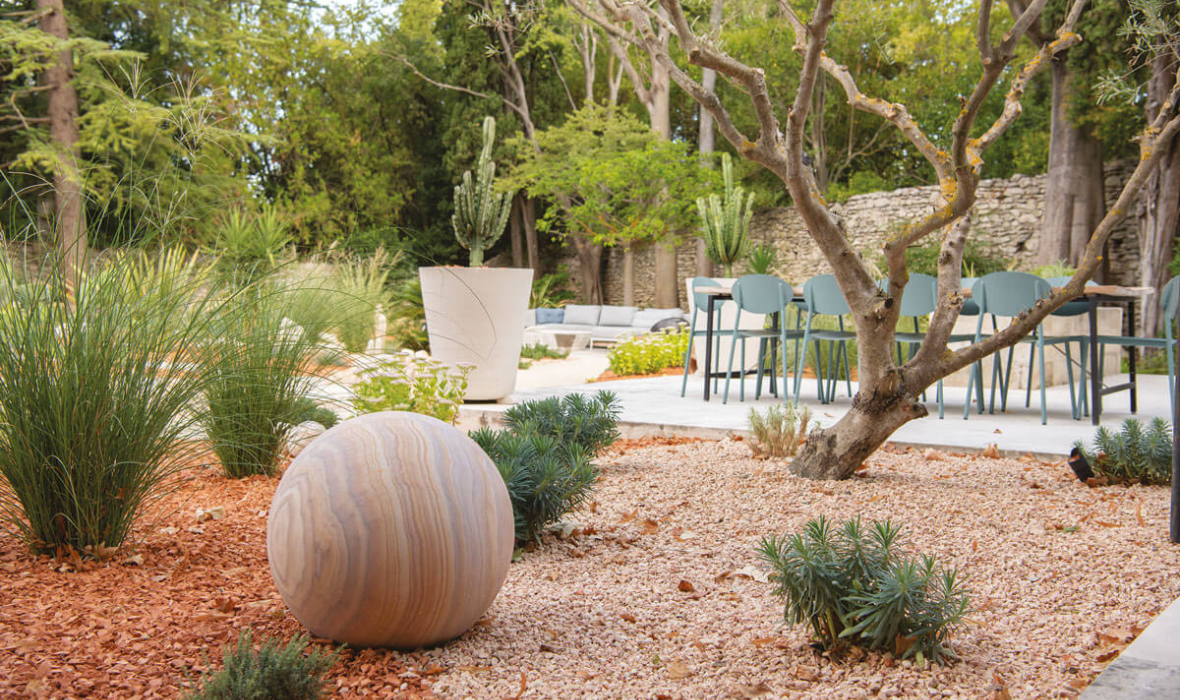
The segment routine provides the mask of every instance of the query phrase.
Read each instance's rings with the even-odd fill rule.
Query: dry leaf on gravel
[[[679,661],[672,661],[667,666],[667,674],[670,680],[682,680],[693,675],[693,673],[687,665]]]
[[[692,583],[686,580],[680,580],[678,586],[678,590],[682,592],[690,593],[695,592],[696,589]]]

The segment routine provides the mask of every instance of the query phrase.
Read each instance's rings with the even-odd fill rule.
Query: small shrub
[[[1050,264],[1040,265],[1032,270],[1032,274],[1043,278],[1060,277],[1070,277],[1076,274],[1076,268],[1070,265],[1064,260],[1058,260]]]
[[[781,458],[795,455],[800,444],[805,441],[811,416],[808,407],[798,407],[792,403],[787,403],[785,408],[781,405],[771,405],[764,416],[754,408],[750,409],[748,420],[754,439],[750,444],[755,456],[764,455],[771,458]]]
[[[777,262],[777,251],[772,243],[768,242],[764,242],[752,248],[747,257],[747,269],[750,274],[770,274]]]
[[[532,431],[518,433],[512,430],[497,431],[484,428],[470,433],[470,437],[492,458],[506,485],[513,508],[516,540],[523,543],[536,539],[545,528],[559,521],[567,513],[579,507],[593,489],[599,472],[590,462],[589,452],[579,444],[561,441],[553,437]]]
[[[763,538],[758,548],[759,558],[770,567],[775,596],[784,602],[784,620],[791,625],[809,625],[817,641],[827,650],[837,650],[847,642],[890,652],[900,657],[944,663],[956,657],[947,646],[953,628],[962,623],[969,608],[967,595],[955,570],[942,570],[933,556],[910,557],[898,550],[900,527],[888,522],[875,522],[866,534],[859,518],[848,520],[837,530],[823,517],[810,521],[802,532],[780,538],[773,536]]]
[[[557,272],[543,275],[534,280],[530,297],[529,308],[559,308],[575,300],[577,296],[572,284],[568,270],[563,265]]]
[[[316,700],[324,696],[325,674],[339,660],[339,653],[313,649],[308,655],[303,654],[309,640],[303,636],[296,636],[283,647],[274,639],[269,639],[256,651],[252,643],[251,633],[248,629],[241,632],[236,646],[227,646],[224,651],[224,666],[222,670],[204,675],[201,689],[186,696],[187,700]]]
[[[530,360],[549,359],[562,359],[566,357],[568,353],[553,349],[542,343],[529,344],[522,347],[521,355],[522,359]]]
[[[1171,482],[1172,462],[1172,426],[1162,418],[1153,418],[1146,428],[1138,419],[1128,418],[1119,432],[1113,432],[1102,426],[1097,429],[1092,450],[1088,450],[1080,439],[1074,446],[1082,453],[1098,475],[1123,483],[1136,482],[1147,484],[1167,484]]]
[[[326,428],[334,427],[339,421],[339,417],[330,409],[319,405],[310,398],[305,397],[296,401],[293,411],[295,424],[310,421],[318,423]]]
[[[534,433],[553,438],[563,444],[576,444],[591,456],[595,456],[615,442],[619,437],[617,423],[620,410],[616,394],[608,391],[599,391],[592,398],[579,394],[569,394],[562,398],[552,397],[541,400],[528,401],[511,407],[505,413],[505,424],[510,430],[520,433]]]
[[[227,279],[243,285],[252,283],[269,275],[281,266],[293,256],[293,238],[290,234],[290,227],[279,210],[274,205],[265,205],[255,212],[248,212],[242,209],[232,209],[225,217],[218,230],[214,243],[208,251],[217,254],[217,270]]]
[[[609,369],[618,376],[643,375],[658,373],[668,368],[683,366],[688,347],[689,331],[685,327],[673,329],[633,336],[614,346],[608,353]]]
[[[453,368],[439,361],[405,352],[391,359],[361,371],[362,380],[355,385],[353,405],[361,413],[385,411],[410,411],[434,417],[445,422],[454,424],[466,393],[471,366],[463,365]]]

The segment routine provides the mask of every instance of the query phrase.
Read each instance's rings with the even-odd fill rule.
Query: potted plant
[[[483,123],[483,143],[474,178],[471,171],[465,172],[459,185],[455,186],[455,210],[452,221],[458,242],[470,251],[470,267],[424,267],[419,269],[431,356],[449,364],[467,363],[473,366],[465,396],[466,400],[498,400],[514,390],[533,271],[529,269],[483,267],[484,251],[499,239],[506,227],[514,192],[494,192],[495,164],[491,159],[496,120],[488,116]]]

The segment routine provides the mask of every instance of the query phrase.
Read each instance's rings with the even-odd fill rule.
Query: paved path
[[[1180,639],[1180,599],[1165,609],[1131,645],[1118,656],[1081,695],[1081,700],[1174,700],[1180,697],[1180,649],[1177,644]]]
[[[1033,393],[1032,407],[1023,407],[1023,391],[1012,390],[1007,413],[983,414],[972,413],[968,421],[962,418],[966,388],[946,387],[945,419],[939,421],[932,391],[927,404],[932,416],[905,425],[893,435],[896,443],[935,446],[950,449],[979,450],[995,443],[1002,452],[1066,456],[1076,439],[1091,440],[1094,430],[1088,418],[1079,422],[1071,419],[1068,386],[1048,388],[1049,424],[1041,426],[1037,391]],[[738,401],[737,381],[731,388],[730,401],[725,405],[717,395],[707,403],[701,399],[700,377],[689,377],[687,397],[680,397],[681,377],[661,377],[586,384],[584,378],[571,378],[570,384],[538,387],[539,381],[514,393],[505,403],[578,392],[586,393],[604,389],[616,392],[623,406],[621,421],[632,424],[630,434],[644,424],[654,433],[721,435],[746,429],[750,407],[764,410],[778,400],[770,396],[753,401],[754,378],[746,380],[746,402]],[[1169,417],[1166,376],[1139,376],[1139,418]],[[831,425],[846,412],[851,402],[840,385],[835,403],[822,405],[817,401],[814,380],[805,380],[801,399],[821,425]],[[1102,424],[1115,427],[1130,415],[1126,393],[1107,396]],[[504,404],[470,404],[464,410],[466,425],[483,416],[491,417],[507,408]],[[1112,384],[1127,381],[1125,376],[1106,378]]]

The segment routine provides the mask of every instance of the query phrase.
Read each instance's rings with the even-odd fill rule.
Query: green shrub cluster
[[[1076,441],[1075,446],[1082,453],[1098,475],[1125,482],[1139,482],[1147,484],[1167,484],[1171,483],[1173,442],[1171,425],[1161,418],[1153,418],[1146,427],[1137,419],[1127,418],[1120,431],[1114,432],[1102,426],[1096,430],[1092,449],[1087,449],[1082,441]]]
[[[821,646],[832,651],[848,642],[890,652],[900,657],[944,663],[956,657],[947,646],[952,630],[963,621],[969,609],[968,596],[955,570],[943,570],[933,556],[912,557],[901,552],[898,543],[900,527],[888,522],[875,522],[866,533],[858,518],[847,521],[838,529],[822,517],[809,522],[802,532],[780,538],[773,536],[763,538],[758,549],[759,558],[770,567],[775,596],[784,602],[784,620],[791,625],[808,625]]]
[[[385,411],[410,411],[430,416],[451,424],[456,420],[466,392],[471,366],[465,365],[454,367],[427,357],[421,357],[407,351],[361,371],[361,380],[354,387],[354,407],[361,413]]]
[[[683,366],[688,347],[689,331],[683,327],[679,329],[673,329],[633,336],[615,345],[608,353],[609,369],[619,376],[654,374],[668,368]]]
[[[508,410],[505,417],[507,429],[498,431],[486,428],[471,432],[470,436],[493,459],[507,487],[513,508],[516,538],[521,543],[535,540],[545,528],[559,521],[564,515],[580,506],[592,491],[598,478],[598,472],[591,459],[618,438],[617,425],[618,410],[616,397],[607,391],[590,398],[575,394],[560,399],[554,398],[520,404]]]
[[[251,631],[247,629],[240,634],[236,645],[224,648],[224,669],[204,676],[201,689],[185,696],[187,700],[317,700],[324,696],[325,684],[324,676],[339,659],[339,653],[313,649],[310,654],[303,654],[309,640],[303,636],[297,636],[281,647],[276,639],[269,639],[257,650],[253,648]]]
[[[797,452],[798,447],[806,438],[811,417],[810,411],[806,406],[798,407],[792,403],[770,406],[764,415],[755,408],[751,408],[748,417],[748,423],[754,439],[750,444],[755,456],[765,455],[772,458],[780,458],[792,456]]]

